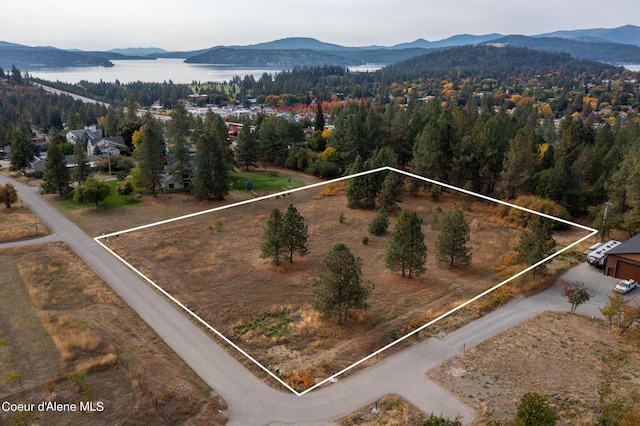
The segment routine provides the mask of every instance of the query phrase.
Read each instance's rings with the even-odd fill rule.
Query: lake
[[[218,82],[229,81],[235,76],[253,75],[257,81],[265,72],[273,74],[282,70],[278,68],[261,68],[241,67],[229,65],[190,64],[184,63],[182,59],[158,59],[156,60],[113,60],[114,67],[72,67],[49,69],[29,70],[29,75],[51,81],[58,81],[74,84],[82,80],[97,82],[101,80],[105,82],[113,82],[117,80],[123,83],[139,81],[148,82],[170,82],[188,85],[194,81],[201,82]],[[368,71],[377,69],[381,66],[371,65],[357,67],[349,67],[356,71]]]

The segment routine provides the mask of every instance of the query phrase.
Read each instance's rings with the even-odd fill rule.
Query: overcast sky
[[[532,35],[559,30],[595,28],[612,28],[628,24],[640,24],[640,0],[620,0],[613,2],[598,0],[375,0],[90,0],[14,0],[0,7],[0,40],[33,46],[49,45],[61,48],[77,48],[85,50],[102,50],[131,47],[158,47],[170,50],[194,50],[220,45],[244,45],[290,37],[312,37],[327,42],[349,46],[390,45],[422,38],[433,41],[459,34],[481,35],[491,33]]]

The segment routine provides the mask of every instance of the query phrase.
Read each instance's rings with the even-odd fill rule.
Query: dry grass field
[[[463,354],[427,374],[480,413],[477,425],[493,424],[494,420],[504,421],[513,420],[520,397],[527,392],[536,392],[547,395],[560,416],[559,425],[592,425],[599,408],[598,388],[608,373],[613,379],[614,394],[621,396],[632,390],[640,388],[640,352],[638,348],[638,336],[620,338],[614,333],[609,333],[605,321],[565,312],[546,312],[499,334],[467,350]]]
[[[441,222],[447,210],[460,201],[456,194],[446,193],[438,204],[423,196],[405,199],[400,207],[417,212],[421,216],[428,249],[427,273],[421,277],[406,279],[385,269],[386,244],[390,236],[374,237],[369,234],[369,244],[363,245],[362,238],[376,212],[348,209],[344,195],[322,196],[319,189],[312,189],[281,198],[267,200],[145,230],[110,239],[110,247],[262,363],[286,374],[301,371],[316,380],[327,377],[512,275],[524,267],[504,265],[513,255],[522,230],[508,226],[496,216],[495,206],[477,201],[465,215],[470,224],[473,262],[469,267],[451,267],[435,262],[434,243],[439,230],[433,225],[435,216]],[[363,262],[363,277],[373,288],[367,311],[355,311],[346,325],[339,326],[325,319],[311,307],[313,280],[323,268],[323,257],[337,242],[344,242]],[[263,228],[271,210],[276,207],[284,210],[291,202],[303,216],[309,228],[309,256],[275,266],[259,257]],[[467,311],[448,322],[425,332],[435,335],[444,326],[452,327],[480,313],[477,309]],[[586,233],[570,230],[556,236],[561,246],[575,240]],[[341,213],[347,218],[342,224],[338,219]]]
[[[4,205],[0,205],[0,243],[17,241],[44,236],[50,233],[47,227],[19,201],[7,209]]]
[[[98,413],[35,413],[35,418],[24,414],[0,412],[0,424],[19,421],[36,422],[40,424],[157,424],[161,423],[224,424],[226,419],[225,403],[209,389],[95,274],[62,243],[52,243],[3,250],[0,255],[0,399],[24,403],[52,400],[62,403],[77,403],[81,401],[102,401],[105,410]]]

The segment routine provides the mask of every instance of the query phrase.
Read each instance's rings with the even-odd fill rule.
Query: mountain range
[[[547,51],[564,52],[581,59],[590,59],[613,64],[628,63],[640,63],[640,27],[631,25],[610,29],[603,28],[553,32],[532,36],[492,34],[480,35],[463,34],[437,41],[430,41],[422,39],[390,46],[367,46],[351,47],[323,42],[312,38],[294,37],[244,46],[216,46],[209,49],[179,52],[170,52],[160,48],[137,48],[115,49],[108,51],[96,51],[64,50],[49,46],[31,47],[13,43],[0,41],[0,68],[9,69],[14,65],[22,70],[75,66],[113,66],[112,60],[136,60],[166,58],[179,58],[188,63],[233,65],[242,66],[291,68],[297,66],[337,65],[348,66],[371,64],[388,65],[427,53],[432,50],[457,46],[490,43],[500,45],[509,45]]]

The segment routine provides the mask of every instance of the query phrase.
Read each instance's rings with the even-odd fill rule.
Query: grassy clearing
[[[250,180],[253,186],[253,191],[258,193],[267,192],[277,192],[298,187],[304,186],[305,182],[301,179],[293,175],[275,170],[266,170],[268,171],[236,172],[230,173],[230,178],[233,184],[232,189],[235,190],[244,191],[249,180]]]
[[[44,400],[43,388],[54,389],[60,400],[73,401],[83,398],[103,401],[106,409],[91,421],[97,424],[142,424],[203,422],[205,416],[212,415],[210,424],[225,424],[225,404],[180,361],[136,314],[129,310],[115,294],[62,243],[20,247],[4,251],[0,257],[0,278],[13,284],[12,288],[0,281],[0,335],[7,338],[9,345],[0,348],[0,372],[19,372],[24,390],[15,382],[0,384],[0,396],[27,402]],[[70,424],[78,421],[78,413],[39,413],[41,420],[48,424]],[[66,378],[83,376],[81,385]],[[0,414],[0,423],[10,420],[9,414]]]
[[[8,209],[4,208],[4,204],[0,208],[0,243],[11,242],[40,237],[50,234],[50,230],[34,215],[25,207],[18,202]]]
[[[131,199],[131,196],[125,197],[117,193],[116,189],[119,182],[116,180],[105,181],[111,189],[111,193],[106,199],[99,203],[99,209],[111,209],[128,205],[139,203],[141,199]],[[91,203],[82,203],[76,202],[73,198],[73,191],[59,200],[59,205],[65,209],[74,210],[89,208],[95,208],[95,205]],[[140,189],[135,187],[134,194]]]

